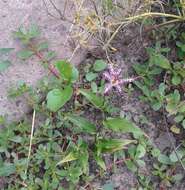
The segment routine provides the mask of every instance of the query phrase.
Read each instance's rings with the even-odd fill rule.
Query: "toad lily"
[[[110,70],[103,73],[103,75],[104,79],[108,82],[105,85],[104,95],[105,94],[107,94],[110,90],[114,88],[118,90],[120,93],[122,89],[121,90],[121,85],[123,84],[130,83],[136,80],[138,77],[133,78],[129,78],[123,79],[121,75],[121,71],[123,70],[119,69],[116,69],[112,67],[114,66],[110,65],[108,70]]]

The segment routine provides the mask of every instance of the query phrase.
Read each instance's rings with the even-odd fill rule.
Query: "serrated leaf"
[[[72,65],[68,62],[64,60],[60,60],[62,61],[58,61],[55,63],[58,70],[61,76],[64,80],[70,81],[72,78],[72,71],[73,73],[72,69],[73,71]]]
[[[35,53],[29,50],[21,50],[23,51],[19,51],[17,54],[17,55],[19,58],[24,60],[29,58],[30,57]]]
[[[104,98],[102,96],[98,96],[92,92],[87,90],[81,89],[79,89],[79,93],[81,93],[84,97],[85,95],[85,98],[89,101],[95,106],[100,109],[102,109],[104,104]]]
[[[0,72],[2,72],[6,70],[11,64],[12,63],[8,60],[3,60],[5,61],[0,61]]]
[[[47,108],[54,112],[58,111],[61,107],[62,107],[71,99],[73,92],[73,90],[71,86],[67,86],[64,90],[56,89],[53,90],[48,93],[47,98]]]
[[[86,80],[90,82],[97,78],[98,74],[97,76],[97,73],[89,72],[91,73],[87,73],[85,77],[86,77]]]
[[[137,127],[130,121],[124,118],[108,118],[107,120],[103,121],[103,125],[107,128],[112,130],[116,132],[131,133],[138,135],[144,135],[144,134],[141,129]]]
[[[93,66],[94,71],[99,72],[104,70],[105,68],[106,70],[107,64],[102,60],[96,60]]]
[[[96,126],[90,122],[86,119],[82,117],[74,115],[69,115],[71,116],[67,116],[67,119],[75,125],[79,127],[82,132],[84,132],[92,134],[96,134]]]

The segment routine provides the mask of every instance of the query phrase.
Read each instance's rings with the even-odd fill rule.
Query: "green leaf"
[[[130,170],[135,173],[137,170],[137,166],[135,164],[132,160],[126,160],[125,163],[129,170]]]
[[[0,72],[2,72],[6,70],[11,64],[12,63],[8,60],[3,60],[5,61],[0,61]]]
[[[100,109],[102,109],[104,104],[104,98],[102,96],[98,96],[92,92],[87,90],[81,89],[80,88],[79,93],[81,93],[84,97],[85,95],[85,98],[89,101],[95,106]]]
[[[86,119],[82,117],[73,115],[69,115],[71,116],[67,116],[67,119],[75,125],[79,127],[82,132],[86,132],[92,134],[96,134],[96,126],[90,122]]]
[[[93,92],[93,93],[97,93],[98,89],[97,84],[94,82],[91,83],[91,88]]]
[[[14,48],[0,48],[0,56],[9,54],[13,49],[14,51]]]
[[[184,149],[180,149],[175,152],[174,150],[170,155],[169,157],[171,161],[172,162],[178,162],[180,158],[180,161],[183,157],[184,155],[185,157],[185,150]],[[176,154],[177,152],[177,156]]]
[[[58,70],[61,76],[64,80],[70,81],[72,79],[72,75],[73,71],[71,70],[73,70],[72,65],[68,62],[64,60],[60,60],[62,61],[59,61],[55,63]]]
[[[29,58],[30,57],[34,54],[34,52],[29,50],[21,50],[23,51],[19,51],[18,54],[17,54],[19,58],[24,60]]]
[[[106,70],[107,64],[102,60],[96,60],[94,65],[93,66],[94,71],[99,72],[104,70],[105,68]]]
[[[38,37],[40,35],[40,31],[38,26],[36,24],[32,24],[29,28],[28,33],[29,37],[32,38]]]
[[[152,60],[151,58],[152,63],[164,69],[171,69],[171,66],[169,60],[167,58],[160,54],[155,54],[152,56]]]
[[[72,69],[72,73],[71,82],[73,83],[77,81],[79,77],[79,72],[75,66],[73,66]]]
[[[182,125],[185,130],[185,118],[182,122]]]
[[[181,77],[178,75],[174,75],[172,78],[172,84],[175,85],[179,85],[181,82]]]
[[[177,115],[174,119],[174,121],[178,123],[182,121],[184,119],[184,115]]]
[[[54,112],[58,111],[60,108],[64,106],[67,102],[68,101],[71,99],[73,92],[73,90],[71,86],[67,86],[64,90],[56,89],[53,90],[48,93],[47,98],[47,105],[48,109],[49,109]]]
[[[16,168],[14,164],[9,163],[5,163],[1,166],[0,167],[0,176],[7,177],[5,176],[10,176],[10,175],[15,173],[16,172]]]
[[[131,133],[135,134],[136,135],[144,135],[144,134],[141,129],[135,126],[135,124],[134,124],[130,121],[124,118],[108,118],[107,120],[103,121],[103,125],[107,128],[112,130],[116,132]]]
[[[100,155],[94,155],[94,157],[98,165],[104,170],[106,170],[106,166],[104,161]]]
[[[171,165],[171,162],[169,157],[163,154],[160,154],[158,158],[158,161],[163,164],[170,165]]]
[[[154,102],[156,103],[152,104],[152,108],[154,111],[158,111],[162,106],[162,103],[160,102]]]
[[[146,153],[146,149],[143,145],[139,144],[137,147],[136,152],[136,156],[134,157],[139,158],[140,158],[144,157]]]
[[[103,185],[102,189],[103,188],[102,190],[114,190],[114,185],[111,183]]]
[[[39,44],[37,48],[39,50],[37,51],[41,51],[47,49],[48,49],[48,43],[47,42],[43,42]]]
[[[112,153],[116,151],[121,150],[125,148],[127,147],[125,146],[132,143],[136,143],[138,141],[126,139],[122,140],[123,139],[99,139],[97,142],[96,146],[97,150],[97,154],[100,155],[102,153]]]
[[[86,76],[86,80],[90,82],[97,78],[98,74],[97,73],[89,72],[91,73],[87,73]]]
[[[47,52],[47,53],[45,57],[45,59],[49,61],[55,57],[56,56],[56,52],[52,51],[51,51]]]
[[[71,152],[66,156],[61,160],[61,161],[56,164],[59,165],[60,165],[64,163],[73,161],[78,159],[79,157],[79,155],[75,152]]]

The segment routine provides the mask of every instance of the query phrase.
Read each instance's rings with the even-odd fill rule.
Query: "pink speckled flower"
[[[107,94],[110,90],[114,88],[118,90],[120,93],[122,89],[121,90],[121,85],[126,83],[130,83],[137,79],[139,77],[133,78],[131,78],[123,79],[121,75],[121,69],[116,69],[112,67],[114,66],[110,65],[109,67],[109,71],[104,72],[103,75],[104,79],[108,82],[105,85],[104,95],[105,94]]]

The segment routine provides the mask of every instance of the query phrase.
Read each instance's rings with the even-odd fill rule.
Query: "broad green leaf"
[[[5,163],[1,166],[0,167],[0,176],[4,177],[9,176],[14,173],[16,172],[16,168],[14,164],[9,163]]]
[[[64,90],[56,89],[53,90],[48,93],[47,98],[47,105],[48,109],[49,109],[54,112],[58,111],[61,107],[62,107],[71,99],[73,92],[73,90],[71,86],[67,86]]]
[[[104,98],[102,96],[98,96],[92,92],[87,90],[81,89],[79,91],[84,97],[85,95],[85,98],[89,101],[95,106],[100,109],[102,109],[104,104]]]
[[[180,161],[183,157],[184,155],[185,157],[185,149],[178,149],[176,152],[174,151],[171,153],[169,157],[170,157],[171,162],[178,162],[180,158]]]
[[[89,72],[91,73],[87,73],[86,76],[86,80],[90,82],[97,78],[98,74],[97,73]]]
[[[82,132],[84,132],[92,134],[96,134],[96,126],[90,122],[86,119],[82,117],[73,115],[69,115],[71,116],[67,116],[67,119],[75,125],[79,127]]]
[[[59,165],[60,165],[64,163],[73,161],[79,159],[79,155],[75,152],[71,152],[66,156],[61,160],[61,161],[56,164]]]
[[[34,54],[34,52],[29,50],[22,50],[20,51],[19,51],[17,55],[18,55],[19,58],[24,60],[29,58],[30,57]]]
[[[106,166],[104,161],[102,157],[99,155],[94,155],[94,157],[98,165],[104,170],[106,170]]]
[[[96,60],[93,66],[94,71],[99,72],[104,70],[105,68],[106,70],[107,64],[102,60]]]
[[[103,121],[103,125],[107,128],[112,130],[116,132],[131,133],[138,135],[144,135],[144,134],[141,129],[137,127],[130,121],[124,118],[108,118],[107,120]]]
[[[0,72],[2,72],[6,70],[11,64],[12,63],[8,60],[3,60],[5,61],[0,61]]]
[[[153,105],[152,103],[152,107],[154,111],[158,111],[162,106],[162,103],[157,101],[157,103],[156,101]]]
[[[184,119],[184,115],[177,115],[174,119],[174,121],[178,123],[182,121]]]
[[[172,164],[169,157],[163,154],[160,154],[158,158],[158,161],[163,164],[170,165]]]
[[[9,54],[13,49],[14,51],[14,48],[0,48],[0,56]]]
[[[96,145],[97,150],[97,154],[100,155],[102,153],[112,153],[116,151],[121,150],[125,148],[127,147],[125,146],[132,143],[136,143],[138,141],[126,139],[122,140],[123,139],[99,139]]]
[[[156,54],[154,55],[153,55],[151,60],[153,63],[154,64],[164,69],[171,69],[171,66],[169,60],[167,58],[160,54]]]
[[[172,78],[172,84],[175,85],[179,85],[181,82],[181,77],[178,75],[174,75]]]
[[[144,157],[146,153],[146,149],[143,145],[140,144],[137,146],[136,153],[135,157],[137,158],[141,158]]]
[[[137,166],[135,164],[132,160],[126,160],[125,163],[129,170],[130,170],[135,173],[137,170]]]
[[[73,71],[71,70],[73,70],[72,65],[68,62],[64,60],[60,60],[62,61],[59,61],[55,63],[58,70],[61,76],[64,80],[70,81],[72,79],[72,75]]]

